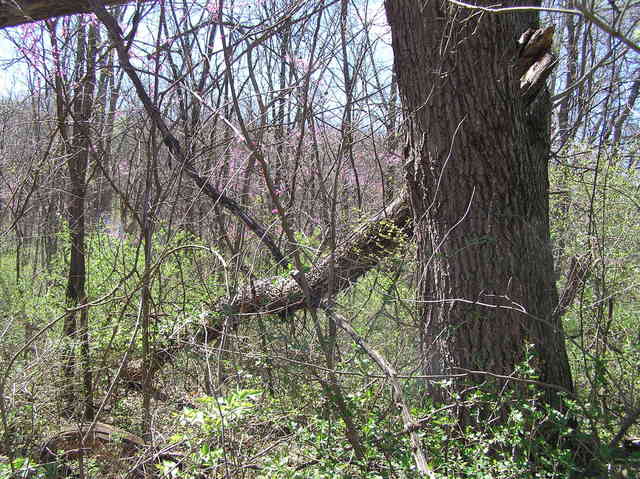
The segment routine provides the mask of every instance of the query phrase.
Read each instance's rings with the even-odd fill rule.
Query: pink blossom
[[[41,30],[37,30],[35,24],[24,24],[19,26],[22,38],[22,44],[17,47],[21,54],[26,57],[33,58],[41,55],[39,43],[41,39]]]
[[[218,0],[209,0],[208,4],[207,2],[206,10],[210,13],[212,20],[217,21],[220,19],[220,13],[219,4]]]
[[[395,165],[399,164],[402,160],[402,157],[398,154],[393,152],[389,153],[383,157],[383,162],[388,164],[391,165]]]
[[[310,65],[308,61],[302,58],[298,57],[287,56],[287,60],[292,64],[292,66],[302,71],[307,71],[310,69]]]
[[[252,6],[258,6],[264,3],[266,1],[264,0],[252,0],[250,1],[238,2],[234,5],[238,8],[242,8]]]
[[[89,24],[95,26],[99,24],[98,20],[95,14],[93,13],[86,15],[86,19],[85,21]]]

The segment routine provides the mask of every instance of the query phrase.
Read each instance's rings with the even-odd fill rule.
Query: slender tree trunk
[[[78,41],[77,63],[78,67],[78,85],[73,103],[73,136],[71,140],[71,153],[68,163],[70,187],[68,210],[70,237],[70,254],[66,298],[68,306],[73,308],[86,302],[85,284],[86,280],[85,221],[86,173],[91,145],[90,134],[90,127],[95,79],[95,56],[96,46],[95,27],[90,26],[86,38],[81,25]],[[64,368],[64,374],[68,383],[64,396],[66,413],[70,415],[75,408],[74,379],[76,358],[73,349],[73,343],[79,340],[83,382],[84,417],[92,420],[93,410],[92,399],[93,393],[87,308],[70,312],[64,322],[64,336],[70,341]]]
[[[98,112],[96,122],[98,130],[97,149],[99,154],[96,160],[95,193],[93,200],[93,218],[96,223],[104,222],[106,227],[114,221],[113,214],[113,190],[109,182],[109,178],[112,174],[114,167],[112,156],[112,145],[116,110],[119,98],[122,74],[116,72],[113,63],[114,53],[112,49],[101,62],[100,73],[94,109]]]
[[[635,105],[639,95],[640,95],[640,77],[638,77],[638,72],[635,73],[636,78],[633,82],[629,92],[625,106],[621,113],[619,115],[615,123],[613,138],[613,144],[616,148],[621,149],[621,141],[623,137],[623,129],[627,121],[634,111]],[[633,159],[634,155],[631,155],[628,161],[627,167],[632,169],[634,161]]]
[[[399,166],[389,160],[395,155],[398,148],[399,140],[399,134],[397,122],[398,118],[398,89],[397,80],[394,73],[392,74],[390,92],[387,115],[387,128],[385,142],[385,162],[384,197],[386,202],[392,201],[397,194],[399,188],[396,184],[396,172],[399,171]]]
[[[348,160],[353,177],[355,194],[358,210],[362,210],[362,194],[358,170],[356,166],[353,149],[353,131],[354,127],[352,118],[354,105],[353,101],[354,87],[354,77],[357,73],[353,71],[349,63],[348,40],[347,36],[348,30],[348,10],[349,2],[346,0],[341,0],[340,25],[340,29],[342,60],[342,69],[345,92],[345,102],[341,128],[342,136],[337,161],[338,169],[341,169],[343,158]]]
[[[541,380],[572,391],[572,381],[559,318],[554,313],[558,301],[549,236],[548,201],[549,101],[547,92],[535,100],[520,93],[520,70],[513,60],[519,57],[517,41],[521,33],[537,23],[537,16],[532,13],[493,15],[457,7],[447,2],[433,1],[418,7],[412,0],[386,0],[386,9],[391,28],[398,86],[408,122],[407,178],[418,246],[423,357],[426,374],[460,373],[462,369],[511,376],[517,365],[527,358],[528,345],[533,345],[534,366]],[[485,374],[473,374],[453,387],[458,393],[468,386],[488,382]],[[434,399],[450,401],[448,392],[431,384]],[[554,390],[546,390],[548,402],[560,404]],[[460,417],[470,419],[463,409]]]
[[[580,24],[572,15],[568,15],[563,18],[566,29],[567,36],[566,49],[566,63],[567,63],[563,88],[566,89],[572,86],[577,79],[578,57],[578,46],[577,37],[579,32]],[[574,134],[574,129],[578,125],[570,125],[569,122],[570,111],[576,108],[572,108],[577,96],[574,92],[564,97],[561,101],[558,110],[558,120],[559,143],[561,147],[564,147]],[[573,1],[568,0],[566,8],[574,8]]]

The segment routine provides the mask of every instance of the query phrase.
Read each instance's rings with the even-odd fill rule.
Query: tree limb
[[[59,0],[55,1],[45,0],[0,0],[0,29],[10,27],[54,17],[82,13],[88,13],[93,11],[89,1],[83,0]],[[129,3],[133,0],[105,0],[104,4],[109,6]]]
[[[581,257],[575,256],[571,258],[566,285],[561,294],[559,300],[556,310],[556,315],[561,316],[570,308],[580,289],[584,284],[591,269],[591,254],[587,254]]]
[[[352,284],[378,264],[384,258],[397,251],[399,247],[406,244],[413,231],[413,221],[411,209],[405,193],[354,231],[349,239],[336,248],[335,252],[324,257],[306,274],[312,306],[318,306],[323,299],[332,297]],[[215,341],[222,335],[226,318],[232,317],[232,329],[244,318],[260,314],[273,314],[288,316],[307,307],[304,292],[294,277],[287,278],[268,278],[251,283],[240,290],[236,295],[219,299],[212,307],[212,319],[194,335],[197,343],[206,343]]]

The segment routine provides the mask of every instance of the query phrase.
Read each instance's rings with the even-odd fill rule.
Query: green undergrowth
[[[227,477],[245,470],[244,477],[266,478],[406,478],[419,477],[411,451],[409,438],[398,418],[386,390],[371,387],[349,396],[349,404],[359,428],[365,456],[359,460],[346,440],[344,423],[328,413],[329,409],[315,402],[316,410],[305,411],[283,398],[275,399],[256,389],[231,391],[226,397],[204,397],[196,400],[192,406],[175,415],[180,430],[169,440],[187,451],[178,461],[165,461],[157,467],[168,477],[194,478],[199,477]],[[532,400],[520,402],[514,398],[511,405],[513,409],[507,421],[498,427],[490,425],[476,430],[456,431],[454,414],[451,408],[431,407],[411,410],[413,415],[425,421],[418,433],[424,444],[430,467],[438,477],[511,478],[533,477],[540,478],[562,478],[575,469],[571,452],[559,445],[572,431],[563,414],[541,407]],[[552,424],[559,439],[555,446],[538,438],[534,428]],[[489,404],[497,408],[499,397],[479,394],[468,401],[486,408]]]

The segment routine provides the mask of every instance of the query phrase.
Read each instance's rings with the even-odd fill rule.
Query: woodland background
[[[104,24],[93,14],[57,17],[4,29],[3,41],[13,43],[15,56],[3,64],[20,79],[0,100],[0,333],[1,477],[124,477],[156,474],[165,477],[417,477],[414,440],[423,446],[433,477],[567,477],[571,472],[591,470],[599,478],[634,473],[637,458],[621,444],[638,432],[640,359],[638,117],[635,110],[640,84],[635,3],[559,1],[546,4],[540,24],[556,26],[552,52],[558,60],[547,82],[551,98],[550,226],[559,303],[575,390],[562,412],[540,406],[534,351],[512,373],[523,394],[507,389],[461,397],[443,406],[429,395],[421,354],[422,328],[416,299],[419,280],[411,213],[404,193],[407,125],[401,104],[383,3],[373,0],[212,2],[168,0],[113,7],[138,85],[128,76]],[[455,415],[459,406],[484,413],[472,427],[464,428]],[[458,371],[436,378],[445,384],[469,373]]]

